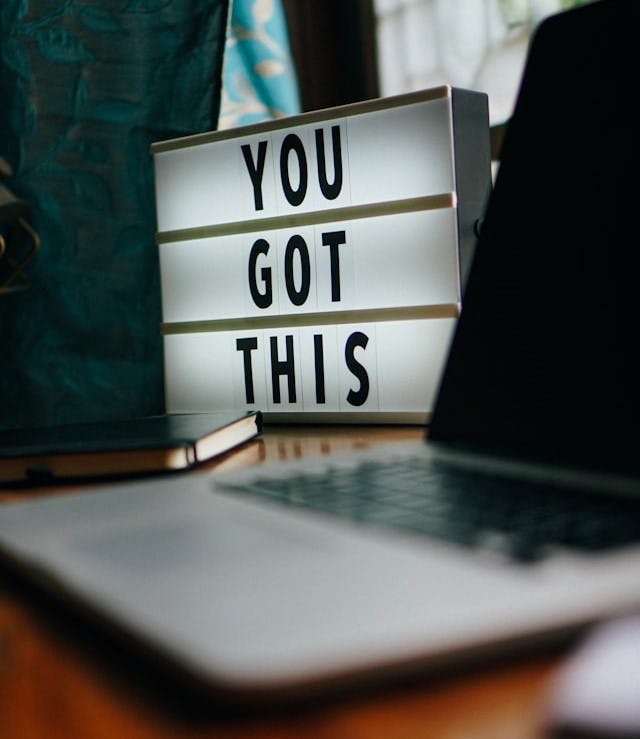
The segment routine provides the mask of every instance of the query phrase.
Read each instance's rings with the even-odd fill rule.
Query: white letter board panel
[[[469,258],[474,225],[481,216],[490,185],[489,131],[486,95],[444,87],[239,128],[153,144],[165,355],[166,410],[170,412],[261,409],[272,421],[427,422],[462,297],[461,271]]]

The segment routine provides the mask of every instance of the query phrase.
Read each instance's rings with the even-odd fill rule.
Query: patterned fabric
[[[0,297],[0,426],[9,427],[136,416],[163,411],[162,348],[159,327],[161,317],[153,183],[151,142],[215,128],[219,110],[221,72],[228,8],[227,0],[0,0],[0,155],[9,162],[15,174],[6,184],[33,205],[31,221],[43,240],[40,251],[29,270],[29,290]]]
[[[230,25],[225,52],[221,114],[218,128],[229,128],[293,114],[300,112],[300,106],[297,83],[290,51],[284,14],[279,0],[233,0]]]

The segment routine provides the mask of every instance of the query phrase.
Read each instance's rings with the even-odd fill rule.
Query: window
[[[582,3],[586,0],[373,0],[376,19],[380,93],[385,96],[444,84],[484,91],[489,97],[491,124],[503,123],[511,114],[532,30],[545,16]]]

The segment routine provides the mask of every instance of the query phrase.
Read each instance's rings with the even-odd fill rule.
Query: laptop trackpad
[[[272,558],[280,556],[295,556],[297,549],[303,551],[320,545],[320,539],[302,538],[293,531],[247,520],[227,513],[223,516],[204,519],[188,518],[155,522],[141,521],[129,526],[95,536],[74,539],[72,546],[83,555],[112,566],[132,576],[148,576],[155,571],[167,573],[171,570],[188,570],[193,567],[209,566],[214,567],[224,563],[235,566],[260,558]]]

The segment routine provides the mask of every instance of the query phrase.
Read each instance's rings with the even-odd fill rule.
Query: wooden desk
[[[541,716],[549,682],[561,655],[543,654],[514,662],[421,681],[303,708],[293,708],[275,713],[237,716],[190,716],[188,710],[174,712],[161,695],[137,689],[135,667],[105,667],[102,651],[85,637],[79,645],[71,630],[50,623],[49,612],[0,582],[0,738],[5,739],[131,739],[193,737],[272,739],[300,737],[307,739],[413,738],[448,739],[542,739]],[[266,429],[264,436],[211,465],[229,469],[270,460],[326,454],[388,442],[421,439],[423,430],[411,427],[280,428]],[[70,488],[27,491],[0,491],[0,502],[29,495],[60,494]]]

